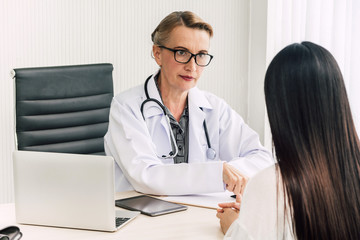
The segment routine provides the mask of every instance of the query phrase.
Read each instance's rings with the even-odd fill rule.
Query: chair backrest
[[[110,105],[113,97],[113,85],[112,74],[113,68],[112,64],[92,64],[88,65],[83,65],[14,69],[16,104],[16,126],[17,150],[71,153],[104,155],[104,142],[103,138],[107,130],[108,126]]]

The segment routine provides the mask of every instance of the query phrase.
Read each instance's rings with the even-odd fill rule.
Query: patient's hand
[[[217,215],[216,215],[220,220],[220,225],[222,230],[225,235],[227,231],[232,223],[238,218],[239,214],[240,207],[241,201],[241,196],[239,193],[236,197],[236,202],[223,203],[219,203],[219,209],[217,209]]]
[[[220,225],[222,230],[225,235],[227,231],[232,223],[237,219],[239,215],[239,211],[235,210],[231,208],[226,208],[222,210],[224,211],[222,212],[218,212],[216,216],[220,219]]]

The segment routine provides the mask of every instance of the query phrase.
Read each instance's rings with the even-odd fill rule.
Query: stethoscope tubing
[[[150,75],[146,80],[144,84],[144,90],[146,97],[146,98],[142,103],[140,107],[141,112],[144,120],[145,120],[143,109],[146,103],[150,102],[154,102],[159,106],[160,106],[166,118],[167,123],[169,128],[171,141],[175,149],[175,152],[173,151],[170,152],[169,155],[165,156],[165,155],[161,156],[161,158],[171,158],[175,157],[178,153],[178,147],[170,124],[170,120],[166,112],[165,106],[159,101],[158,100],[154,98],[150,98],[147,87],[148,85],[149,80],[151,79],[152,75]],[[203,126],[207,143],[208,147],[206,154],[208,158],[213,160],[216,156],[216,152],[215,151],[211,146],[210,140],[208,133],[207,125],[205,120],[204,118],[203,125]],[[203,110],[202,108],[199,109]]]

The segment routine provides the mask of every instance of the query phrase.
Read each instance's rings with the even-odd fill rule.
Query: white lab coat
[[[115,179],[116,191],[134,190],[145,193],[163,195],[177,195],[216,192],[224,191],[225,187],[222,180],[223,160],[237,168],[244,174],[250,177],[260,170],[274,163],[270,154],[261,144],[257,134],[245,124],[243,120],[225,101],[210,93],[202,91],[195,87],[190,90],[188,96],[189,120],[189,149],[188,164],[174,164],[172,159],[162,159],[156,156],[167,155],[171,150],[171,144],[169,130],[163,111],[155,102],[146,103],[143,110],[145,122],[139,107],[146,98],[143,84],[116,95],[113,100],[111,106],[108,131],[104,137],[106,154],[113,156],[116,162],[115,167]],[[207,159],[206,152],[208,147],[203,125],[205,118],[212,148],[214,148],[217,156],[214,160]],[[162,102],[153,77],[148,82],[148,92],[150,97]]]

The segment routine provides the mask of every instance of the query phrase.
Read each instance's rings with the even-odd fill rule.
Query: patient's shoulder
[[[275,185],[276,187],[277,179],[277,166],[278,165],[274,164],[260,171],[251,178],[248,183],[246,188],[264,189],[273,188]]]

